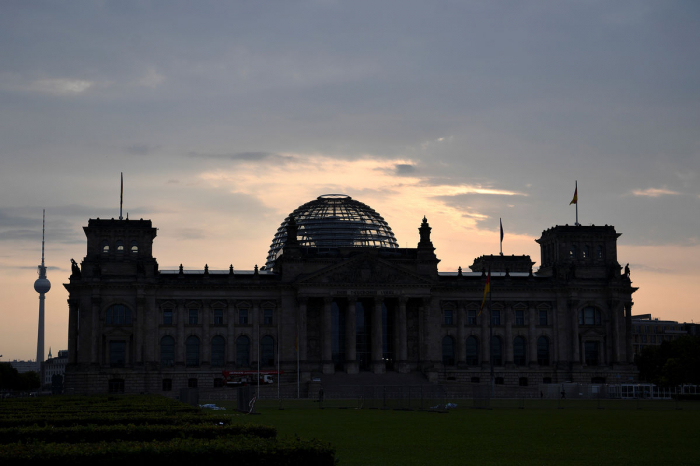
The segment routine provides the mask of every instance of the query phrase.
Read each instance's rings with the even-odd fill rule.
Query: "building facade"
[[[663,341],[672,341],[684,336],[698,334],[694,331],[695,324],[681,323],[676,321],[660,320],[657,318],[652,318],[651,314],[643,314],[641,315],[632,316],[632,329],[633,349],[635,355],[641,354],[642,350],[648,346],[660,346]]]
[[[618,263],[616,244],[619,235],[612,226],[557,226],[544,231],[539,239],[542,266],[535,273],[529,256],[480,256],[469,271],[440,272],[427,218],[420,223],[416,248],[400,248],[384,219],[364,204],[342,195],[326,195],[301,206],[286,218],[275,235],[264,267],[250,271],[229,270],[160,270],[151,249],[157,232],[150,220],[90,220],[85,228],[88,252],[80,264],[74,262],[69,283],[69,333],[65,388],[74,393],[141,392],[176,394],[181,387],[197,387],[204,390],[222,390],[221,370],[281,369],[286,384],[306,383],[317,375],[372,373],[421,373],[429,383],[489,384],[492,364],[497,383],[515,387],[564,382],[611,383],[636,379],[632,343],[632,287],[629,275]],[[490,270],[491,298],[481,305]]]

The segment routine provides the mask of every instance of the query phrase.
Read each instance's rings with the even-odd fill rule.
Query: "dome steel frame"
[[[343,194],[325,194],[310,202],[303,204],[286,217],[276,232],[270,247],[266,262],[266,268],[271,268],[284,247],[287,237],[287,227],[290,217],[294,217],[298,230],[297,238],[300,247],[313,247],[321,249],[333,249],[343,247],[360,247],[399,248],[398,243],[388,223],[373,209],[367,205]]]

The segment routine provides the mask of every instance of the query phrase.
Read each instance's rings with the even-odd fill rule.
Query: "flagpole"
[[[279,323],[279,316],[277,316],[277,363],[278,393],[278,401],[280,398],[280,369],[279,350],[280,345],[279,338],[280,340]]]
[[[299,326],[297,322],[296,350],[297,356],[297,397],[299,400],[300,396],[300,369],[299,348]]]
[[[121,172],[121,180],[120,199],[120,209],[119,220],[122,220],[123,218],[122,214],[123,202],[123,172]]]
[[[493,310],[492,303],[492,295],[491,286],[489,286],[489,350],[491,386],[492,390],[492,396],[495,396],[495,381],[494,372],[493,349],[493,319],[492,314]],[[489,269],[489,279],[491,274]]]

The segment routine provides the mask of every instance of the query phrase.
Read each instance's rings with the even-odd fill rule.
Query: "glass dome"
[[[287,236],[287,226],[290,216],[293,216],[298,228],[298,242],[301,247],[331,248],[346,247],[363,247],[398,248],[398,244],[388,223],[374,210],[364,203],[354,200],[349,196],[341,194],[326,194],[297,208],[282,222],[273,239],[267,258],[266,265],[268,269],[272,267],[276,258],[286,242]]]

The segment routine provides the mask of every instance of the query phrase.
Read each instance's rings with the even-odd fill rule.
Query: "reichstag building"
[[[556,226],[543,231],[538,241],[541,250],[540,267],[535,273],[530,256],[486,255],[476,258],[468,271],[440,271],[427,219],[416,219],[418,245],[413,248],[400,248],[388,223],[373,208],[346,195],[323,195],[295,209],[282,223],[274,236],[264,266],[251,271],[229,270],[160,270],[151,250],[157,231],[150,220],[90,219],[85,230],[88,252],[80,264],[73,262],[69,284],[69,362],[66,369],[66,387],[76,393],[161,393],[175,397],[181,388],[196,387],[202,390],[223,390],[222,370],[282,370],[284,384],[306,387],[311,379],[343,372],[348,380],[363,372],[372,372],[376,380],[393,371],[393,378],[422,376],[427,383],[458,384],[490,384],[492,365],[497,385],[535,391],[541,383],[617,383],[636,378],[631,339],[632,288],[629,273],[618,264],[616,244],[619,235],[613,226]],[[481,307],[489,269],[492,298]]]

